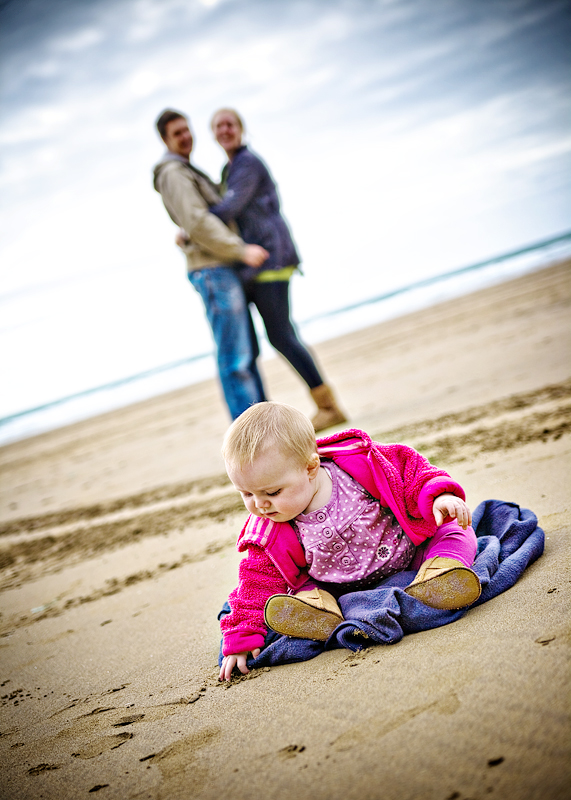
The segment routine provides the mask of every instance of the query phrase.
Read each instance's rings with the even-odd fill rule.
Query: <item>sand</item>
[[[536,512],[547,536],[545,553],[510,590],[445,627],[405,637],[400,643],[360,651],[334,650],[305,663],[262,669],[224,686],[217,681],[218,611],[236,581],[238,558],[234,545],[245,512],[224,476],[219,446],[227,421],[215,381],[210,381],[1,448],[0,540],[1,798],[75,800],[91,793],[106,798],[277,800],[482,800],[486,798],[556,800],[570,797],[569,661],[570,527],[571,266],[569,262],[322,344],[315,349],[352,422],[380,441],[403,441],[416,447],[464,484],[471,507],[490,497],[513,501]],[[312,411],[301,382],[276,358],[263,365],[272,397]]]

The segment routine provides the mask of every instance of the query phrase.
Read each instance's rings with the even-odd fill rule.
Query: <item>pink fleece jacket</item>
[[[434,498],[444,493],[451,493],[465,500],[465,494],[461,486],[444,471],[436,468],[414,449],[400,444],[383,445],[372,441],[366,433],[356,428],[317,440],[318,451],[322,459],[330,459],[354,478],[374,497],[391,510],[405,532],[416,545],[435,534],[437,528],[432,511]],[[239,566],[239,584],[229,597],[231,613],[222,618],[223,654],[228,655],[252,650],[263,645],[267,630],[264,620],[264,605],[271,595],[301,588],[308,578],[304,551],[291,525],[249,515],[238,539],[238,551],[249,551]]]

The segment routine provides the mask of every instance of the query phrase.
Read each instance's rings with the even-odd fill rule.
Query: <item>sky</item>
[[[208,131],[211,114],[220,106],[236,107],[245,119],[250,146],[266,160],[279,186],[284,211],[302,255],[304,276],[293,279],[293,311],[299,320],[571,229],[569,182],[571,141],[571,7],[566,0],[87,0],[0,0],[0,154],[0,371],[6,380],[0,401],[0,417],[210,349],[211,341],[200,302],[186,279],[184,258],[174,245],[174,227],[152,187],[152,168],[164,151],[153,124],[161,109],[172,106],[189,114],[195,137],[194,163],[217,178],[225,158]]]

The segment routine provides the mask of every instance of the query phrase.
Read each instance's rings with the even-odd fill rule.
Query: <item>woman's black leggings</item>
[[[307,384],[310,389],[320,386],[324,382],[315,363],[314,359],[306,346],[302,343],[298,337],[296,329],[290,317],[289,296],[289,281],[276,281],[274,282],[249,282],[245,288],[247,301],[255,305],[263,321],[269,342],[293,367]]]

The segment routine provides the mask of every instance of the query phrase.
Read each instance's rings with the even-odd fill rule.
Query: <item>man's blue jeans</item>
[[[258,343],[242,284],[238,275],[231,267],[221,265],[192,271],[188,275],[190,281],[203,300],[208,321],[212,331],[216,347],[219,376],[224,394],[232,419],[236,418],[251,405],[266,400],[262,380],[256,364],[259,353]]]

